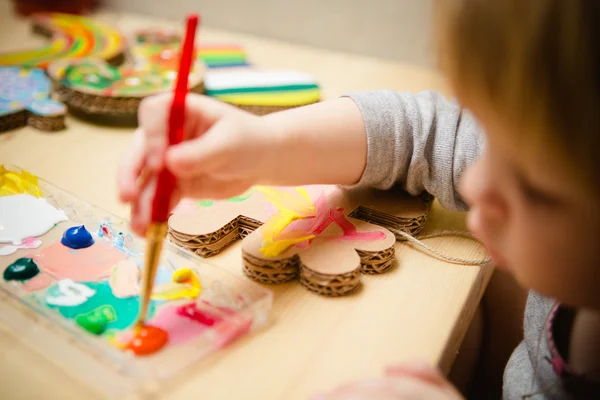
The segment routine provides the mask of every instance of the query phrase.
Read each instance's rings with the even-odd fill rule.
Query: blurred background
[[[240,32],[328,49],[337,50],[403,62],[417,66],[426,67],[433,66],[431,54],[431,15],[434,0],[218,0],[13,0],[23,14],[41,8],[51,8],[58,11],[73,12],[89,11],[93,7],[101,7],[116,11],[122,11],[180,20],[183,14],[192,11],[200,12],[203,18],[203,25],[207,27]]]

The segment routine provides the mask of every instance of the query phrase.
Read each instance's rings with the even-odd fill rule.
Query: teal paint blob
[[[107,280],[98,282],[80,282],[97,292],[82,304],[75,306],[58,306],[46,303],[47,306],[58,311],[65,318],[75,320],[78,316],[88,314],[102,306],[112,306],[116,315],[114,320],[107,320],[101,331],[105,331],[113,329],[118,330],[123,330],[133,325],[136,321],[139,310],[139,296],[124,298],[118,298],[114,296]],[[56,284],[47,289],[46,296],[61,297],[62,295]],[[151,300],[148,310],[148,319],[154,314],[157,302]]]
[[[6,268],[3,274],[3,278],[7,281],[14,280],[24,281],[32,278],[39,274],[40,270],[32,258],[20,258]]]

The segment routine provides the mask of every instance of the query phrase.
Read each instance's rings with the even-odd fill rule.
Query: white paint
[[[47,296],[46,301],[48,304],[56,306],[66,306],[70,307],[79,305],[85,302],[96,293],[94,290],[83,284],[77,283],[70,279],[64,279],[59,281],[57,285],[60,296]]]
[[[20,249],[34,249],[39,247],[42,243],[42,241],[36,238],[27,238],[23,240],[21,245],[7,245],[3,247],[0,247],[0,256],[4,256],[9,255],[14,253]]]
[[[0,197],[0,243],[11,243],[14,245],[21,245],[23,240],[27,238],[40,236],[46,233],[58,223],[68,219],[64,211],[57,209],[48,203],[45,199],[39,198],[26,194],[17,194],[19,195],[6,196]]]
[[[290,70],[278,70],[241,68],[232,68],[223,70],[216,69],[207,72],[205,78],[205,86],[207,90],[220,90],[236,88],[244,88],[271,87],[287,85],[297,85],[316,84],[316,80],[312,75],[302,72]]]

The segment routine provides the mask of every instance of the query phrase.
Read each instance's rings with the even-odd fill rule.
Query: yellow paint
[[[196,274],[189,268],[180,268],[174,272],[172,282],[169,282],[156,286],[152,294],[151,298],[155,300],[161,300],[194,299],[198,297],[202,290],[202,285]]]
[[[314,239],[317,235],[311,234],[309,235],[291,239],[276,240],[270,243],[263,242],[263,246],[260,250],[263,255],[267,257],[275,257],[279,255],[292,246],[299,243],[309,240]]]
[[[110,344],[120,350],[124,350],[126,346],[127,343],[123,341],[119,340],[119,335],[114,331],[108,331],[106,332],[105,332],[104,336],[108,342]]]
[[[262,186],[255,187],[264,195],[265,199],[274,205],[279,211],[290,215],[294,215],[300,218],[304,218],[311,217],[316,215],[316,208],[312,202],[308,193],[305,188],[299,187],[295,188],[295,193],[291,193],[287,191],[280,190]]]
[[[300,104],[307,104],[317,102],[320,100],[320,89],[308,89],[306,90],[287,92],[266,92],[244,93],[221,94],[216,96],[219,100],[230,103],[239,105],[258,106],[278,106],[285,107],[296,106]]]
[[[307,191],[303,188],[297,187],[294,193],[260,186],[256,188],[266,197],[264,198],[278,208],[279,212],[272,216],[260,229],[261,234],[263,238],[263,245],[260,250],[263,255],[267,257],[275,257],[293,245],[308,240],[312,239],[316,236],[310,234],[297,238],[277,240],[278,236],[295,220],[316,217],[316,208],[311,200]]]
[[[37,197],[41,197],[41,192],[38,183],[38,178],[34,175],[26,171],[16,172],[7,169],[2,165],[0,165],[0,196],[6,196],[18,194],[29,194]]]

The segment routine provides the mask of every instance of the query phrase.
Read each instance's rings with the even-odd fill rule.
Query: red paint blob
[[[165,346],[168,340],[168,333],[165,331],[159,328],[151,326],[144,326],[125,347],[128,350],[133,351],[137,356],[153,354]]]

